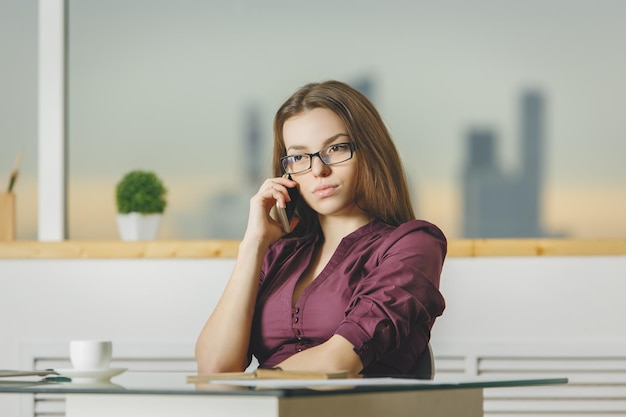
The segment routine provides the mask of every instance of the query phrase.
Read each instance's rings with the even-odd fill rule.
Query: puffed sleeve
[[[439,290],[440,277],[447,249],[446,238],[437,227],[427,222],[417,220],[401,225],[381,241],[374,257],[372,267],[360,281],[355,290],[348,306],[345,317],[335,332],[345,338],[352,344],[364,367],[379,359],[388,352],[398,347],[400,343],[409,333],[421,328],[429,332],[436,317],[441,315],[445,307],[445,302]],[[426,334],[424,340],[428,340],[430,334]]]

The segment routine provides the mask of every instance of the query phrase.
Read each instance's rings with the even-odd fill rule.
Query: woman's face
[[[363,213],[355,204],[355,197],[358,153],[354,152],[352,159],[332,165],[325,165],[318,156],[312,158],[310,170],[292,175],[292,179],[299,183],[301,196],[312,209],[322,216],[350,216]],[[317,108],[299,114],[288,119],[283,126],[283,136],[286,149],[288,155],[303,153],[313,154],[330,145],[352,141],[342,120],[333,112],[324,108]]]

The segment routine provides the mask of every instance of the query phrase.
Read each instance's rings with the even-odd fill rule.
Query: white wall
[[[50,344],[58,348],[75,338],[105,338],[113,340],[117,346],[145,346],[147,352],[174,343],[191,357],[196,336],[223,289],[234,261],[229,259],[185,260],[13,260],[1,259],[0,267],[0,370],[29,367],[27,352],[32,346]],[[447,301],[447,309],[435,325],[432,341],[436,353],[466,355],[479,346],[535,346],[534,351],[541,351],[541,346],[598,347],[594,352],[602,352],[605,347],[626,346],[625,308],[622,299],[626,291],[626,256],[605,257],[557,257],[451,258],[447,260],[442,281],[442,289]],[[0,416],[18,416],[21,405],[19,396],[0,394]]]
[[[442,290],[447,301],[447,308],[442,317],[435,325],[433,336],[434,342],[475,341],[487,342],[510,341],[539,342],[561,342],[569,340],[601,343],[619,341],[626,342],[626,326],[621,325],[626,316],[624,297],[626,293],[626,256],[600,256],[572,257],[501,257],[451,258],[446,261],[442,283]]]

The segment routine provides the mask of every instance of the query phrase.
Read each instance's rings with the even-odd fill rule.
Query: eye
[[[348,149],[348,145],[346,144],[336,144],[328,147],[328,153],[339,153],[344,152]]]
[[[290,158],[293,163],[297,163],[302,161],[305,157],[307,155],[301,154],[294,154],[296,155],[291,155]]]

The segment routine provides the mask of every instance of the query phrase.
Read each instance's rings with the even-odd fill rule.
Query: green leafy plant
[[[125,214],[132,212],[138,212],[143,214],[154,213],[163,213],[167,204],[166,197],[167,190],[160,179],[152,172],[136,170],[128,173],[119,181],[116,187],[116,200],[118,213]]]

